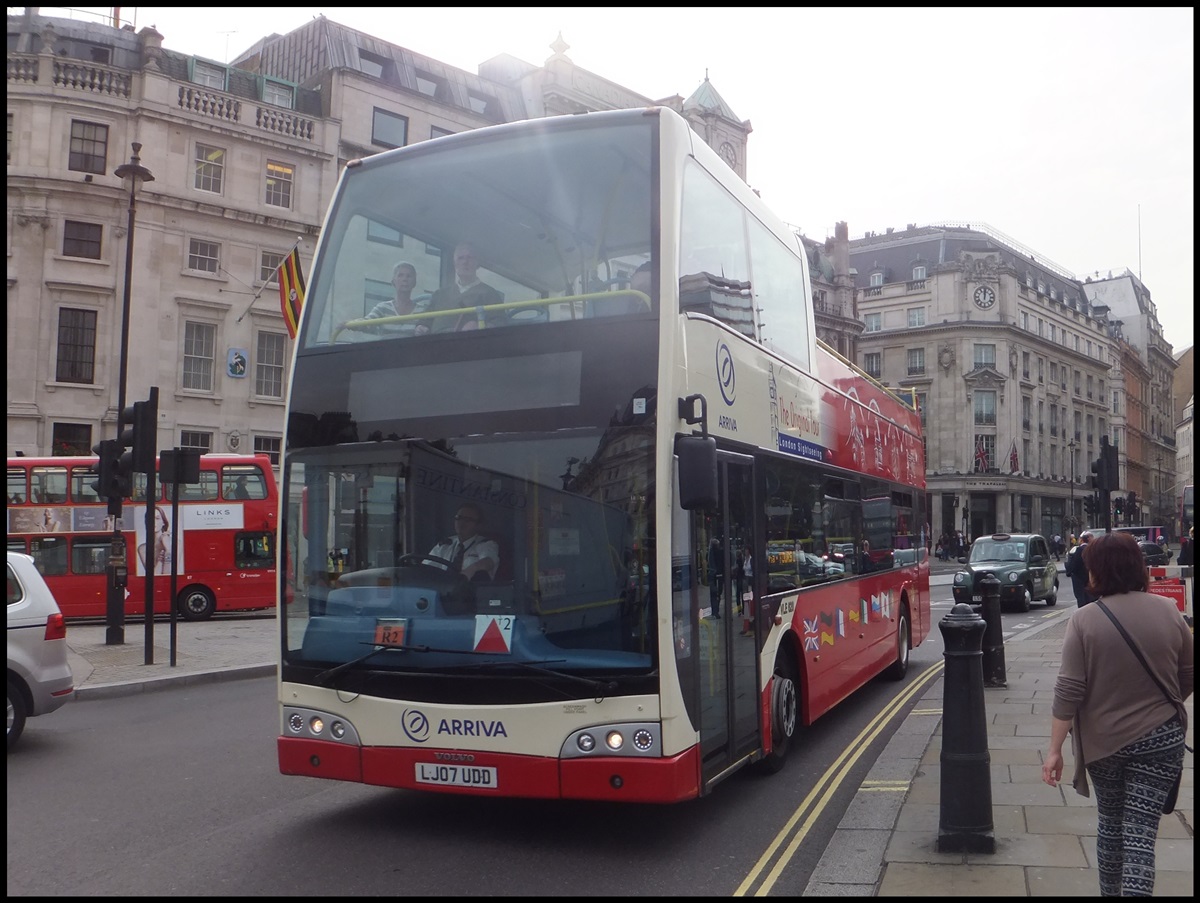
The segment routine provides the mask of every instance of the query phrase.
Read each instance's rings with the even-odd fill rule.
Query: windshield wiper
[[[350,669],[362,664],[377,654],[388,651],[405,652],[431,652],[448,653],[461,652],[461,650],[445,649],[423,645],[394,645],[378,646],[373,643],[363,643],[374,646],[371,650],[360,656],[338,665],[317,675],[316,681],[323,683]]]

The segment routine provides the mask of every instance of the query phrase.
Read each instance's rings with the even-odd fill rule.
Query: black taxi
[[[1041,534],[1020,534],[999,533],[977,538],[972,545],[969,557],[959,557],[958,562],[966,566],[954,575],[953,594],[956,603],[978,604],[982,602],[981,580],[990,573],[1001,582],[1000,601],[1002,609],[1010,607],[1026,613],[1034,600],[1044,600],[1047,606],[1056,605],[1058,592],[1058,570],[1047,540]]]

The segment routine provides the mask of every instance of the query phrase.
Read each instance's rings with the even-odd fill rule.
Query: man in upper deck
[[[466,243],[460,243],[454,248],[453,259],[455,277],[453,282],[435,291],[432,296],[431,310],[452,310],[462,308],[477,308],[482,306],[501,303],[504,299],[500,292],[479,280],[477,273],[479,262],[474,248]],[[482,326],[501,325],[504,321],[503,311],[487,311],[481,314],[473,309],[467,312],[434,318],[432,328],[433,333],[474,330]]]

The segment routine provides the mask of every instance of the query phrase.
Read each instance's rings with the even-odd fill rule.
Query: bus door
[[[708,613],[700,622],[699,701],[703,781],[707,783],[722,776],[731,766],[759,748],[757,644],[754,628],[743,630],[747,621],[753,626],[752,602],[743,609],[742,593],[750,591],[742,577],[741,556],[744,550],[755,547],[753,505],[752,458],[720,452],[718,463],[718,510],[708,515],[697,515],[694,535],[703,539],[706,558],[705,574],[709,585],[699,596],[699,607]]]

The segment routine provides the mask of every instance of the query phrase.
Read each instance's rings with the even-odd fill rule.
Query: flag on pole
[[[1015,438],[1012,443],[1009,459],[1009,464],[1011,472],[1015,474],[1020,471],[1018,453]]]
[[[978,437],[975,452],[975,470],[978,472],[986,472],[989,468],[988,455],[982,437]]]
[[[279,266],[278,275],[281,308],[290,338],[295,339],[297,334],[299,321],[304,302],[306,289],[297,245]]]

